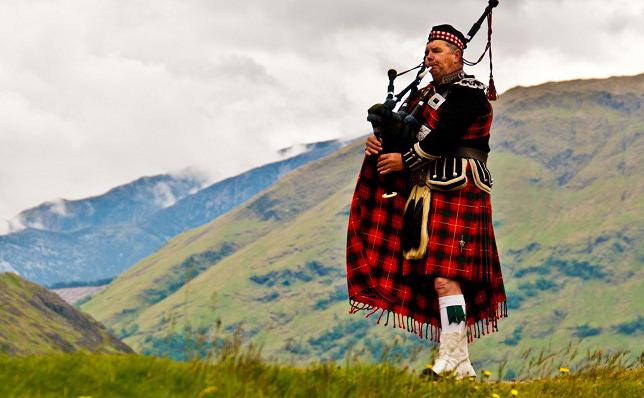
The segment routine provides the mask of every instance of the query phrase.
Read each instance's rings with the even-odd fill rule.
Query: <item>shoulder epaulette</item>
[[[454,83],[456,85],[458,85],[466,87],[484,90],[488,87],[486,85],[472,77],[466,77]]]

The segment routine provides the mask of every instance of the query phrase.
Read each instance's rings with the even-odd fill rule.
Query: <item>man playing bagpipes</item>
[[[398,140],[383,151],[383,141],[374,135],[367,139],[364,159],[351,205],[347,246],[347,275],[351,313],[366,311],[366,317],[376,314],[378,323],[406,330],[440,343],[438,356],[434,363],[423,370],[423,374],[432,376],[454,374],[459,378],[476,376],[468,355],[468,342],[497,330],[497,320],[507,315],[506,297],[493,228],[490,198],[492,178],[487,166],[492,110],[488,97],[496,95],[484,85],[463,71],[463,54],[467,41],[463,34],[450,25],[439,25],[431,28],[423,64],[430,69],[433,80],[428,86],[412,92],[397,112],[392,112],[388,104],[371,107],[369,116],[378,134],[386,130]],[[488,40],[491,33],[491,19],[488,19]],[[390,72],[390,93],[393,80]]]

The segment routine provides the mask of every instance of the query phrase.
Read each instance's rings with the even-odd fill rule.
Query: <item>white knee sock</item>
[[[463,332],[465,329],[465,302],[463,294],[454,295],[439,297],[439,303],[442,332]]]

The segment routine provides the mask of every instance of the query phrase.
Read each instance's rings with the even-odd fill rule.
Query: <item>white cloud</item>
[[[66,201],[63,199],[58,199],[50,202],[49,201],[51,213],[52,212],[61,216],[67,216],[68,214],[66,205]]]
[[[166,208],[172,206],[177,200],[173,194],[171,187],[167,183],[163,182],[159,182],[153,187],[153,191],[155,195],[155,199],[154,200],[157,205]]]
[[[22,210],[55,197],[77,198],[95,195],[140,176],[187,169],[200,170],[214,180],[278,158],[280,148],[318,140],[353,137],[368,132],[365,109],[384,98],[387,68],[403,69],[419,62],[428,30],[435,23],[450,22],[465,32],[480,14],[486,2],[472,0],[375,2],[366,0],[321,2],[172,0],[126,2],[103,0],[60,0],[52,2],[30,1],[0,3],[0,155],[4,165],[0,172],[0,216],[9,218]],[[636,49],[643,37],[644,4],[635,1],[515,0],[501,2],[494,15],[495,78],[498,90],[553,80],[641,73],[644,54]],[[483,47],[485,26],[465,54],[474,59]],[[486,82],[487,61],[472,70]],[[400,87],[408,80],[401,78]]]

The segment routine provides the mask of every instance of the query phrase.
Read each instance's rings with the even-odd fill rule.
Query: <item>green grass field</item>
[[[258,349],[251,347],[240,351],[239,345],[226,343],[214,359],[180,362],[162,358],[132,354],[92,354],[83,352],[21,357],[0,356],[0,397],[156,397],[373,397],[515,397],[644,397],[644,370],[641,359],[626,363],[623,353],[606,355],[596,350],[568,368],[552,368],[553,356],[563,358],[561,353],[548,354],[543,352],[526,359],[528,366],[527,375],[533,372],[536,378],[502,382],[493,381],[500,375],[480,370],[478,380],[458,381],[448,378],[436,381],[421,378],[417,369],[396,366],[389,359],[378,364],[363,364],[349,355],[342,365],[335,363],[318,363],[303,367],[270,363],[262,360]]]

